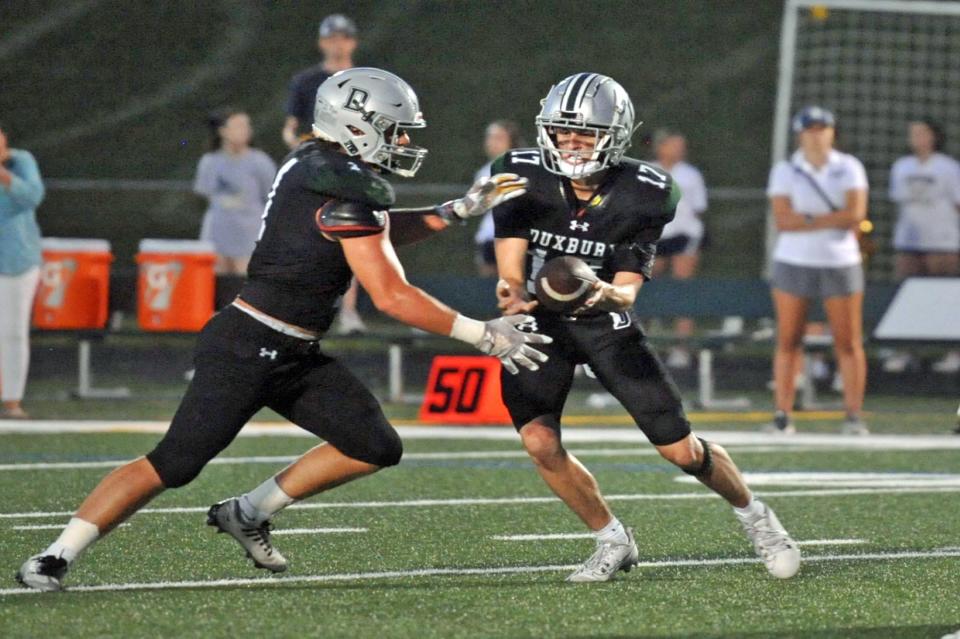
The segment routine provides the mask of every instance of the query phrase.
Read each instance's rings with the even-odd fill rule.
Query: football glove
[[[463,198],[449,201],[437,207],[438,214],[446,221],[463,220],[482,215],[492,208],[512,199],[523,195],[526,191],[528,180],[512,173],[502,173],[478,179],[467,192]]]
[[[490,320],[484,323],[484,335],[476,346],[481,352],[498,358],[506,370],[512,374],[518,374],[518,364],[533,371],[539,370],[539,364],[548,361],[547,355],[527,345],[530,344],[548,344],[553,341],[551,337],[541,334],[521,331],[519,327],[533,319],[527,315],[514,315]]]

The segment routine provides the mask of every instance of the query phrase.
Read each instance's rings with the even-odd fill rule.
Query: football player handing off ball
[[[150,453],[113,471],[90,493],[54,544],[25,562],[16,576],[23,585],[40,590],[59,590],[68,567],[84,550],[164,490],[189,484],[212,458],[229,445],[247,421],[265,405],[325,441],[246,494],[212,505],[206,523],[235,538],[257,567],[281,573],[288,562],[271,543],[270,517],[290,504],[400,462],[402,443],[371,393],[347,368],[321,351],[321,339],[336,314],[340,299],[355,274],[379,310],[404,323],[470,343],[481,351],[499,358],[507,369],[534,369],[547,358],[527,343],[546,343],[549,338],[516,330],[524,316],[481,321],[462,316],[407,282],[393,246],[427,237],[450,221],[480,215],[496,204],[523,195],[526,181],[515,175],[495,175],[478,181],[463,198],[423,210],[393,211],[394,191],[382,175],[414,176],[427,151],[411,145],[410,134],[425,126],[413,88],[397,76],[377,69],[353,68],[333,75],[318,88],[312,138],[291,153],[279,169],[266,205],[260,235],[249,269],[249,279],[237,299],[208,322],[199,337],[195,355],[196,372],[166,435]]]
[[[503,399],[537,469],[550,488],[596,533],[597,551],[567,579],[576,582],[609,581],[618,570],[629,570],[639,559],[633,532],[613,515],[591,473],[561,445],[561,414],[577,364],[588,364],[604,387],[622,404],[661,455],[729,501],[771,575],[789,579],[799,570],[800,551],[769,507],[753,497],[734,462],[723,448],[695,436],[685,415],[677,387],[645,339],[632,310],[638,291],[651,272],[657,239],[674,214],[681,193],[669,174],[651,165],[624,156],[634,129],[634,106],[624,89],[610,77],[582,72],[562,80],[550,90],[536,119],[539,148],[511,150],[493,164],[493,173],[510,172],[528,179],[526,193],[495,208],[496,254],[500,280],[497,291],[500,307],[506,316],[531,312],[530,328],[554,339],[540,349],[550,357],[541,368],[502,376]],[[589,296],[577,298],[578,307],[557,311],[557,304],[539,304],[534,297],[538,290],[557,301],[556,285],[565,283],[553,261],[540,282],[536,277],[547,260],[570,255],[586,263],[598,277]],[[568,274],[588,283],[590,278],[573,273],[583,265],[575,264]]]

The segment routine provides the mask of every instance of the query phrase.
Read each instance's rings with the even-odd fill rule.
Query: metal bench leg
[[[817,396],[815,384],[813,376],[813,357],[808,351],[803,350],[803,382],[801,390],[801,397],[802,405],[805,410],[813,410],[817,408]]]
[[[131,396],[130,389],[125,387],[111,388],[97,388],[93,387],[91,364],[91,340],[81,338],[78,342],[78,384],[75,392],[75,396],[82,399],[110,399],[127,398]]]
[[[751,407],[751,401],[746,397],[736,397],[724,399],[719,399],[714,396],[715,390],[715,377],[713,373],[713,355],[711,349],[700,349],[698,356],[698,389],[700,406],[705,409],[745,409]]]
[[[709,349],[700,349],[698,357],[698,380],[699,402],[702,407],[706,407],[712,404],[714,399],[714,381],[712,367],[713,358],[712,353]]]
[[[404,401],[403,388],[403,354],[402,347],[398,344],[390,344],[388,349],[389,381],[389,401],[398,403]]]

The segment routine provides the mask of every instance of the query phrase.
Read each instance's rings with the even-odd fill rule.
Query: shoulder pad
[[[378,234],[383,231],[387,223],[387,216],[386,211],[374,210],[370,205],[352,201],[332,200],[323,205],[316,213],[316,223],[321,232],[335,238],[351,238]]]
[[[318,148],[313,145],[304,145],[301,159],[306,166],[305,188],[335,199],[364,203],[377,207],[390,207],[396,202],[393,187],[383,178],[376,174],[361,162],[331,150]]]

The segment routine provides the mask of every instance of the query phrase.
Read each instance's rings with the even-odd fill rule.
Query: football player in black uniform
[[[280,573],[288,563],[272,545],[268,518],[289,504],[400,462],[402,443],[369,390],[341,364],[319,350],[321,339],[335,315],[339,298],[355,274],[380,310],[409,325],[471,343],[484,353],[499,357],[506,369],[535,368],[547,358],[526,344],[549,342],[549,338],[516,329],[527,317],[500,318],[486,322],[466,318],[407,282],[392,245],[426,237],[445,221],[480,215],[497,203],[522,195],[526,182],[515,175],[496,175],[477,182],[464,198],[429,209],[385,213],[394,203],[393,188],[378,172],[413,177],[427,150],[409,145],[408,130],[424,126],[415,92],[402,79],[378,69],[354,68],[331,76],[317,92],[313,139],[301,145],[281,165],[265,208],[263,226],[249,269],[249,279],[237,300],[210,320],[199,337],[195,355],[196,372],[166,435],[150,453],[109,473],[89,495],[59,537],[47,550],[27,560],[16,576],[23,585],[42,590],[59,590],[68,567],[80,553],[164,490],[192,482],[208,461],[224,449],[256,412],[266,405],[326,441],[250,492],[213,505],[207,523],[236,538],[256,566]]]
[[[628,570],[639,561],[632,530],[623,526],[607,506],[591,473],[561,444],[561,414],[577,364],[588,364],[604,387],[622,404],[661,455],[724,497],[732,506],[771,574],[786,579],[799,569],[799,551],[770,508],[753,497],[733,461],[721,447],[694,436],[684,413],[678,388],[645,340],[632,309],[641,285],[649,278],[657,241],[664,225],[672,219],[681,192],[668,173],[646,163],[624,157],[634,130],[634,107],[624,88],[607,76],[582,72],[562,80],[549,91],[537,120],[539,149],[511,150],[494,163],[492,172],[510,171],[528,179],[526,194],[494,208],[499,304],[505,315],[533,313],[537,329],[555,340],[543,348],[550,361],[538,370],[502,378],[503,398],[525,447],[548,486],[597,534],[598,550],[567,580],[581,582],[610,580],[618,570]],[[564,255],[582,258],[599,276],[592,296],[575,312],[567,316],[536,307],[534,277],[545,260]]]

